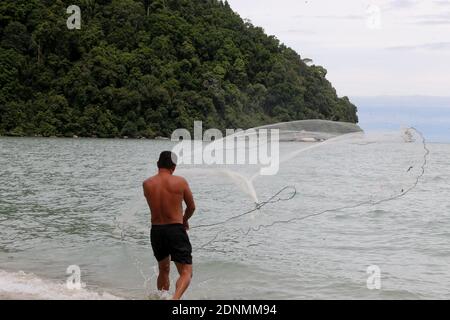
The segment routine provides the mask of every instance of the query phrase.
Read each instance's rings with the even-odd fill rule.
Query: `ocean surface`
[[[216,169],[182,168],[177,172],[189,181],[197,203],[197,211],[192,219],[189,233],[194,249],[194,277],[185,299],[450,299],[450,145],[410,143],[379,138],[368,140],[331,143],[301,153],[280,164],[278,175],[256,177],[253,183],[261,208],[255,211],[255,201],[227,169],[250,177],[258,169],[239,166]],[[0,299],[159,299],[163,296],[156,291],[156,264],[149,242],[149,212],[142,195],[142,180],[155,173],[155,162],[160,152],[174,146],[170,141],[34,138],[0,138]],[[81,289],[70,289],[67,284],[69,266],[78,266],[81,271],[80,280],[85,286]],[[281,143],[282,155],[307,147],[310,143]],[[379,269],[379,290],[367,285],[371,283],[370,265]],[[177,271],[172,267],[172,293]]]

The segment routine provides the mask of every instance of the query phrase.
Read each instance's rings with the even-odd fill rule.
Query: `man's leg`
[[[159,262],[159,273],[157,281],[157,289],[160,291],[169,291],[170,283],[169,277],[170,271],[170,256]]]
[[[180,276],[176,283],[176,289],[175,293],[173,297],[173,300],[179,300],[182,296],[188,287],[190,283],[192,276],[192,269],[193,271],[192,265],[184,264],[179,263],[175,262],[178,272]]]

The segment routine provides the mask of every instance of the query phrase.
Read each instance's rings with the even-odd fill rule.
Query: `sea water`
[[[212,228],[193,228],[199,225],[219,222],[255,208],[254,199],[221,174],[210,175],[186,168],[179,170],[190,182],[198,208],[190,223],[193,229],[189,232],[194,249],[194,278],[185,298],[194,299],[413,299],[450,298],[450,239],[449,164],[450,144],[428,144],[429,154],[425,174],[413,190],[400,198],[371,205],[356,205],[371,199],[376,201],[394,197],[413,183],[420,171],[422,153],[420,148],[411,153],[403,144],[385,146],[374,143],[365,149],[333,150],[331,144],[323,150],[315,149],[283,163],[278,175],[271,177],[257,177],[252,182],[261,202],[287,185],[294,186],[298,194],[291,200],[269,204],[249,215]],[[14,138],[0,138],[0,299],[137,299],[158,298],[156,287],[157,270],[148,237],[149,213],[142,195],[142,181],[155,172],[155,164],[159,152],[174,147],[170,141],[129,140]],[[65,283],[71,275],[66,273],[69,266],[78,266],[81,271],[80,281],[86,285],[79,290],[70,290]],[[380,289],[370,290],[367,284],[369,266],[377,266],[380,271]],[[281,146],[288,150],[309,146],[293,143]],[[321,211],[325,213],[303,220],[294,219]],[[236,172],[251,177],[253,173],[245,169],[235,168]],[[173,267],[171,291],[177,275]]]

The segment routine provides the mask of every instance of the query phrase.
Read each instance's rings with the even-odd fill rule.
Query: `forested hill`
[[[274,122],[316,118],[353,122],[357,122],[356,108],[346,97],[338,98],[334,89],[326,78],[326,70],[319,66],[308,66],[296,52],[280,43],[275,37],[266,35],[262,29],[242,20],[225,1],[210,0],[1,0],[0,6],[0,135],[84,136],[113,137],[120,136],[143,137],[169,136],[175,128],[193,128],[193,120],[204,120],[204,127],[227,128],[247,128]],[[81,7],[81,30],[69,30],[65,23],[70,15],[66,11],[71,4]]]

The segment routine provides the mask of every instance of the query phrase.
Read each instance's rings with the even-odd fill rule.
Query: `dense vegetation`
[[[225,2],[213,0],[1,0],[0,5],[0,134],[18,135],[67,136],[73,135],[106,137],[125,136],[168,136],[176,128],[192,128],[194,120],[204,120],[204,127],[227,128],[246,128],[273,122],[315,118],[357,122],[356,108],[346,97],[338,98],[331,84],[326,79],[326,70],[319,66],[308,66],[297,53],[283,45],[274,36],[267,36],[262,29],[242,20]],[[66,21],[69,16],[65,10],[72,4],[79,5],[82,13],[81,30],[67,30]]]

